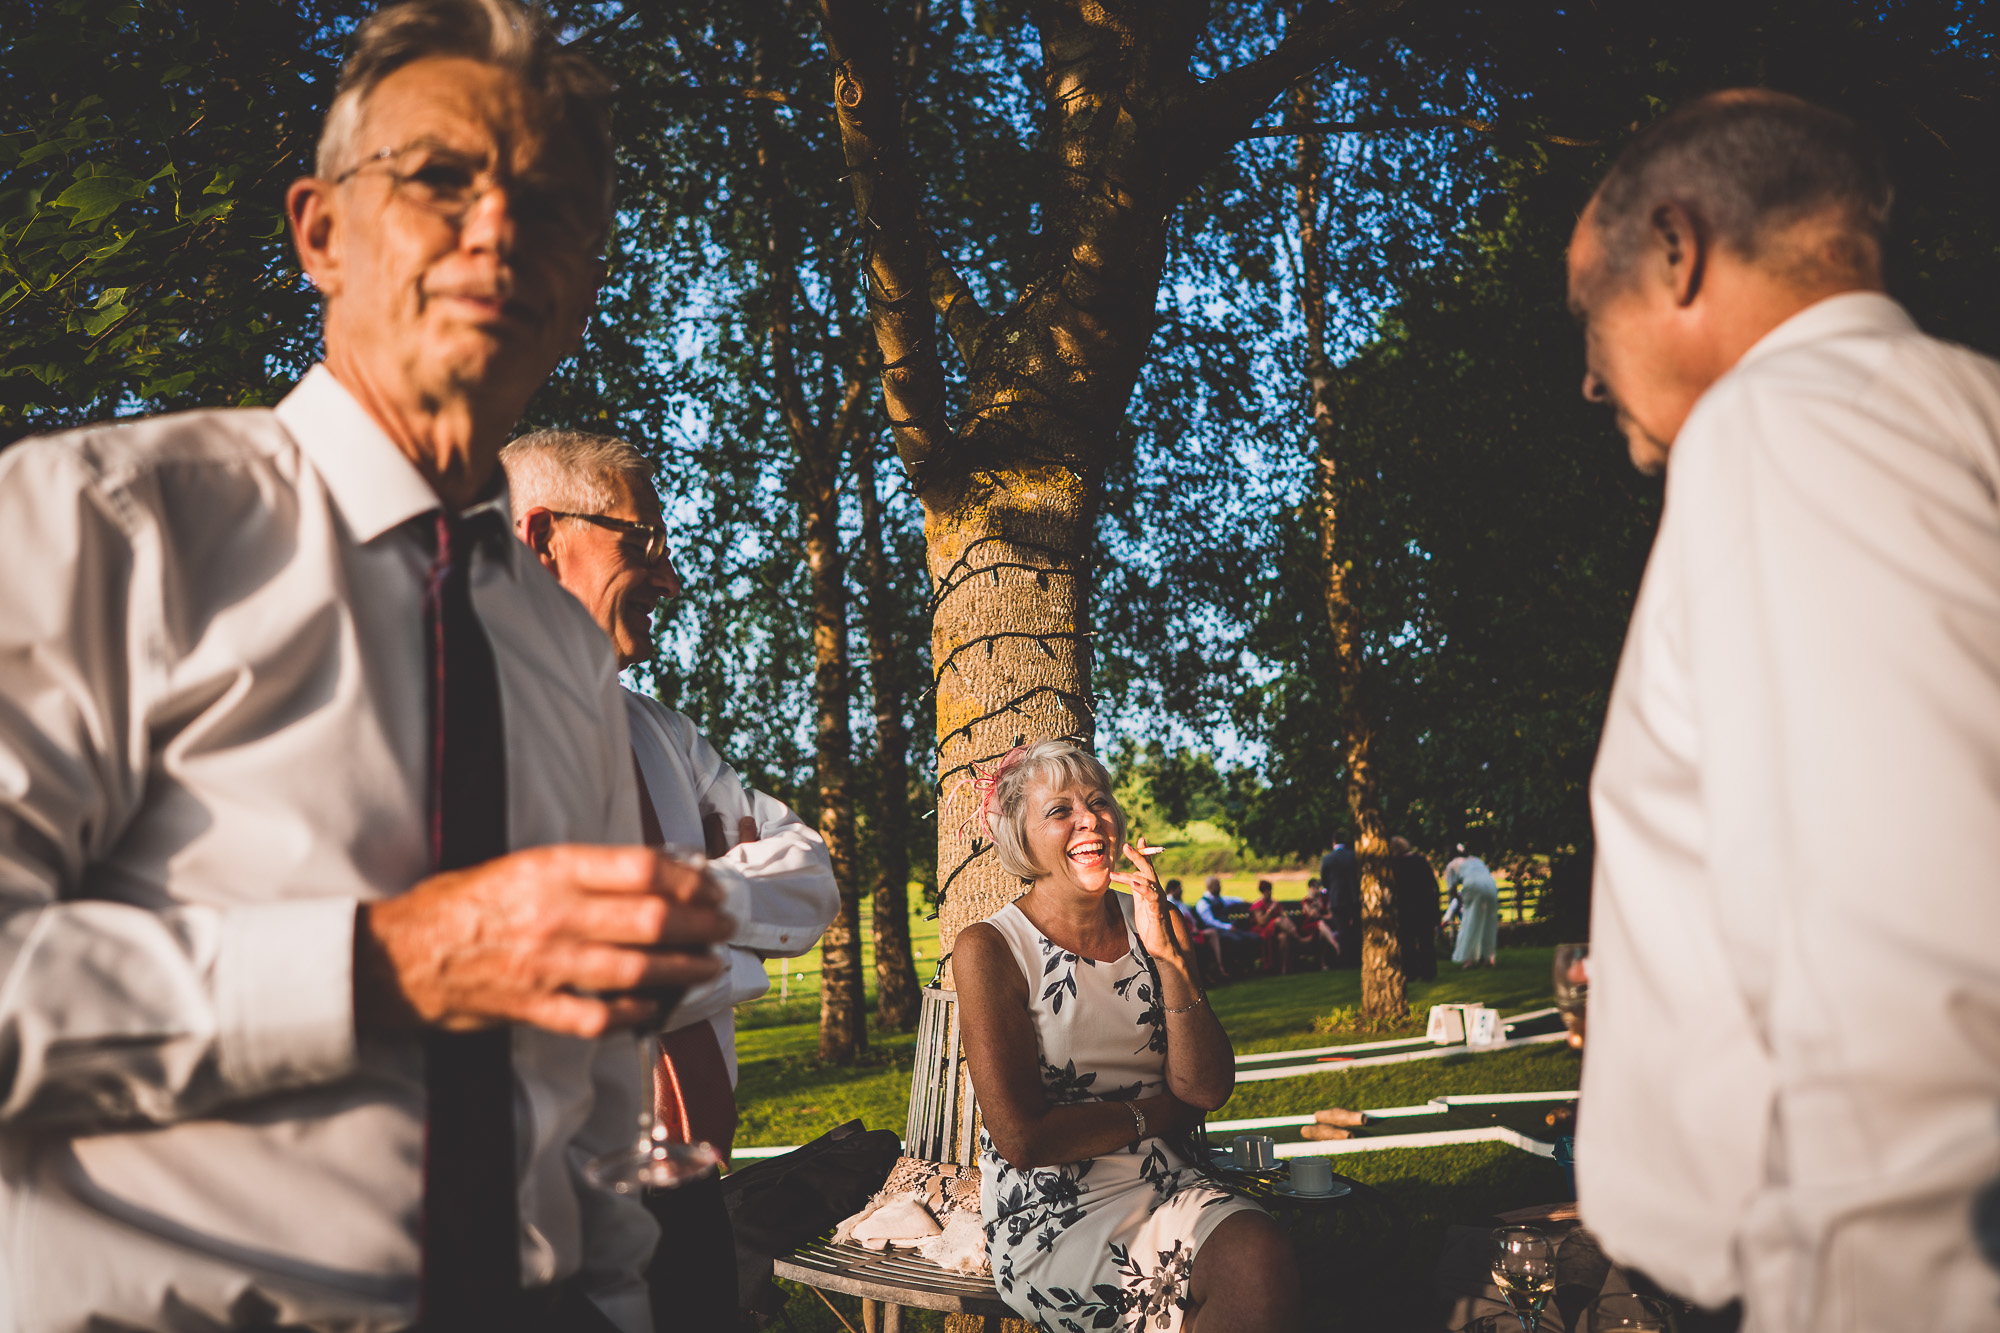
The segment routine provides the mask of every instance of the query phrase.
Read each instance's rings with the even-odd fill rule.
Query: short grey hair
[[[1114,863],[1124,843],[1125,815],[1117,802],[1108,770],[1094,755],[1070,741],[1050,740],[1037,743],[998,776],[988,808],[988,823],[997,859],[1005,870],[1029,882],[1049,872],[1035,862],[1026,845],[1027,808],[1025,798],[1031,787],[1046,781],[1101,789],[1109,798],[1112,810],[1113,830],[1108,851]]]
[[[1789,226],[1812,217],[1834,214],[1844,231],[1841,262],[1859,275],[1879,266],[1894,194],[1884,154],[1876,141],[1845,115],[1792,96],[1763,89],[1739,89],[1709,94],[1663,118],[1622,151],[1595,193],[1593,223],[1602,254],[1598,276],[1618,286],[1639,260],[1647,244],[1653,210],[1663,202],[1678,202],[1713,232],[1714,238],[1748,261],[1764,260],[1767,241]]]
[[[364,103],[377,86],[397,69],[422,59],[460,57],[503,68],[547,98],[556,110],[557,123],[570,132],[602,187],[601,220],[608,226],[614,177],[614,152],[609,119],[611,81],[588,56],[560,45],[543,15],[516,0],[405,0],[379,9],[357,28],[317,145],[315,174],[329,180],[354,164]]]
[[[652,468],[642,454],[624,438],[569,430],[543,429],[519,437],[500,450],[499,460],[506,473],[513,516],[516,521],[529,509],[539,507],[575,513],[601,513],[619,500],[610,479],[621,474],[636,494],[652,487]]]

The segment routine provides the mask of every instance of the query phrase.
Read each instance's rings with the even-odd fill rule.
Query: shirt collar
[[[1813,342],[1856,334],[1916,332],[1916,324],[1898,302],[1878,291],[1850,291],[1825,298],[1800,311],[1770,330],[1739,359],[1737,369],[1776,353]]]
[[[355,540],[364,544],[417,516],[437,510],[441,504],[435,491],[368,413],[323,364],[313,366],[274,411],[324,482]],[[466,511],[466,517],[492,506],[500,511],[502,531],[507,530],[508,500],[503,479],[492,494]]]

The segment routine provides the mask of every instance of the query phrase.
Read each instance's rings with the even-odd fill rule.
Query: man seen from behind
[[[2000,792],[2000,364],[1924,335],[1882,287],[1891,190],[1881,152],[1845,117],[1774,92],[1712,94],[1665,119],[1624,150],[1578,222],[1569,257],[1570,299],[1586,331],[1586,395],[1613,408],[1637,466],[1666,475],[1665,510],[1635,607],[1592,780],[1597,852],[1591,939],[1590,1039],[1576,1156],[1582,1213],[1609,1254],[1704,1307],[1741,1302],[1743,1327],[1757,1332],[2000,1328],[1994,1237],[1977,1225],[2000,1178],[2000,904],[1987,884]],[[1917,831],[1905,839],[1855,836],[1882,827]]]

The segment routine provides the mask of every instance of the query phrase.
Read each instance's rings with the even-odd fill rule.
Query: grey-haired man
[[[636,989],[707,982],[721,967],[701,947],[730,933],[718,886],[641,846],[613,655],[574,602],[508,534],[496,457],[528,396],[577,341],[594,299],[611,182],[605,81],[514,0],[419,0],[379,12],[359,31],[320,145],[318,169],[287,198],[300,261],[323,296],[326,357],[274,411],[201,412],[25,442],[0,455],[0,515],[17,555],[0,566],[0,1306],[0,1329],[558,1329],[651,1326],[642,1272],[657,1233],[638,1203],[584,1183],[583,1163],[629,1141],[641,1097],[629,1028],[656,1012]]]
[[[1596,837],[1589,1032],[1576,1157],[1582,1213],[1611,1255],[1706,1307],[1741,1300],[1745,1328],[1760,1331],[2000,1328],[2000,1273],[1977,1199],[2000,1175],[2000,901],[1988,884],[2000,789],[2000,364],[1925,336],[1881,287],[1891,186],[1881,154],[1841,115],[1765,90],[1709,96],[1663,120],[1621,155],[1578,224],[1570,255],[1570,298],[1586,328],[1586,394],[1616,409],[1635,464],[1666,473],[1666,501],[1613,692],[1591,788]],[[1856,830],[1887,827],[1914,836],[1857,839]]]

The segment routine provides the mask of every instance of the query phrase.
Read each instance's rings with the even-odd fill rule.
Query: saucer
[[[1343,1196],[1351,1192],[1352,1186],[1347,1182],[1336,1179],[1330,1189],[1322,1193],[1307,1193],[1297,1190],[1287,1181],[1276,1182],[1272,1187],[1274,1192],[1288,1197],[1307,1200],[1318,1199],[1330,1199]]]

